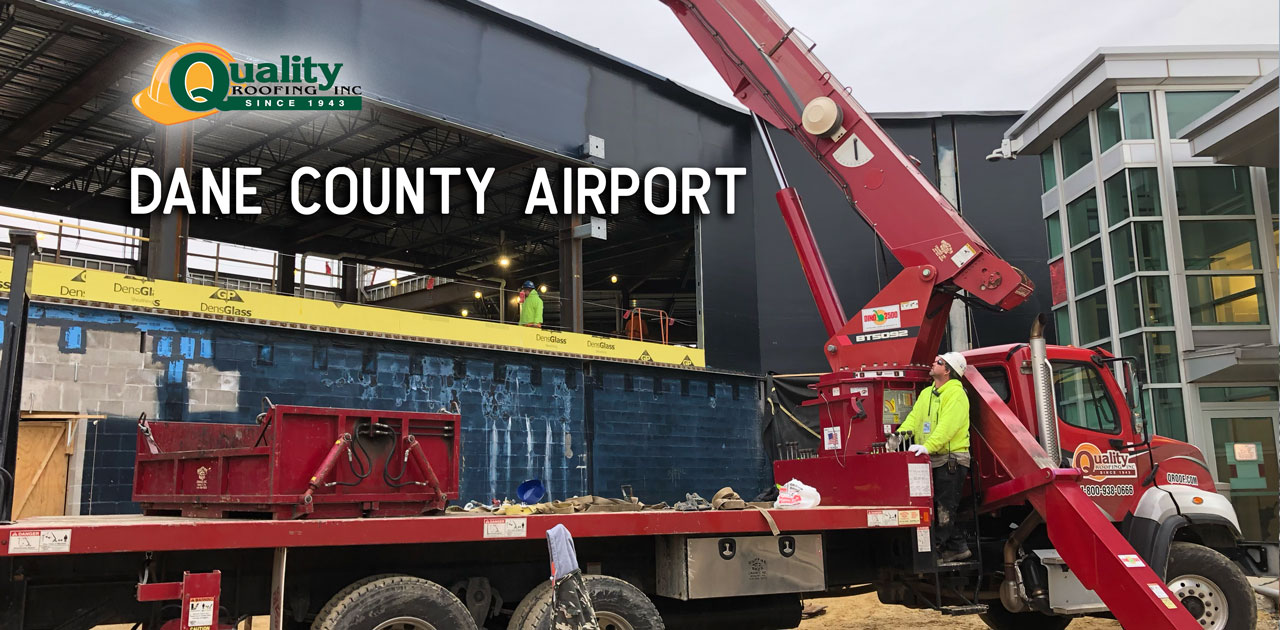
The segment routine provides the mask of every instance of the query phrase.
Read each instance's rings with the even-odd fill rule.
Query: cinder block
[[[135,331],[111,331],[106,334],[107,347],[113,350],[131,350],[137,353],[141,348],[142,339],[139,332]]]
[[[53,379],[65,383],[73,383],[78,380],[79,372],[77,366],[69,363],[62,363],[53,365]]]
[[[136,369],[144,367],[144,355],[135,349],[133,350],[107,350],[107,364],[112,367],[127,368],[134,368]]]
[[[218,407],[224,410],[233,411],[239,409],[239,393],[235,391],[228,391],[212,389],[210,390],[204,390],[205,396],[205,404]]]
[[[149,418],[157,417],[158,408],[155,402],[146,402],[139,400],[127,400],[123,402],[122,409],[123,415],[130,418],[135,418],[145,412]]]
[[[54,378],[54,365],[47,363],[26,363],[23,368],[23,377],[24,381],[30,380],[34,381],[45,380],[50,380]]]

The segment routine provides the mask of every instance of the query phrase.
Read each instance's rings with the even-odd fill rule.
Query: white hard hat
[[[941,359],[959,375],[963,375],[967,367],[967,362],[962,354],[955,352],[949,352],[941,355]]]

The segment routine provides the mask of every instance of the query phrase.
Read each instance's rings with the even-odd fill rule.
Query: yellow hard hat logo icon
[[[189,121],[213,114],[226,95],[227,85],[219,85],[226,82],[228,64],[236,63],[234,58],[223,48],[207,43],[191,43],[175,47],[164,55],[156,65],[150,86],[134,96],[133,103],[140,112],[152,120],[161,124],[170,125]],[[221,61],[221,67],[215,68],[209,65]],[[180,71],[179,77],[174,75],[175,66]],[[182,94],[174,94],[177,89]]]

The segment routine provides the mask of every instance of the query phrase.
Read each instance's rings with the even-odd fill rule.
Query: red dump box
[[[447,500],[457,498],[459,478],[459,415],[451,414],[323,408],[274,405],[252,425],[188,422],[139,422],[133,498],[147,514],[216,517],[293,519],[415,515],[443,508]]]

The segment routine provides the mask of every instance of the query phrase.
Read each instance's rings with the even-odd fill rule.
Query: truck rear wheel
[[[508,630],[522,630],[530,613],[534,608],[544,597],[548,597],[553,584],[552,580],[546,580],[535,587],[520,601],[512,615],[508,626]]]
[[[474,620],[460,600],[442,586],[420,578],[404,575],[377,575],[355,582],[335,595],[322,609],[311,626],[312,630],[475,630]]]
[[[1251,586],[1237,565],[1215,550],[1196,544],[1185,542],[1175,542],[1171,545],[1166,575],[1168,588],[1205,630],[1254,630],[1257,616],[1256,603]]]
[[[599,575],[585,575],[584,583],[597,617],[599,630],[664,630],[664,625],[660,614],[653,602],[640,590],[626,581],[614,577]],[[520,630],[551,630],[551,591],[549,587],[533,606]]]
[[[998,601],[988,602],[988,611],[978,616],[991,630],[1064,630],[1071,622],[1073,618],[1054,615],[1048,615],[1035,611],[1016,613],[1010,612]]]

